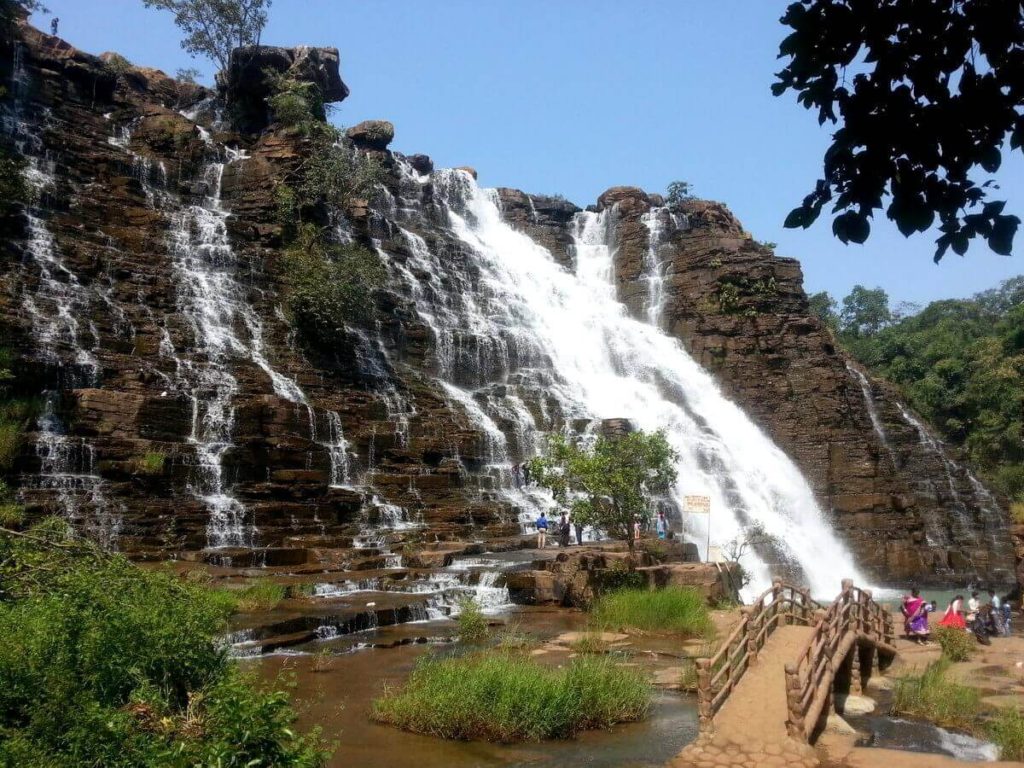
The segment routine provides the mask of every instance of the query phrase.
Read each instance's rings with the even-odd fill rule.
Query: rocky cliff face
[[[373,153],[386,168],[383,188],[346,210],[341,234],[377,250],[389,270],[373,327],[359,331],[328,361],[306,355],[282,310],[282,239],[273,191],[310,151],[308,139],[271,123],[240,65],[230,88],[247,99],[245,134],[224,129],[214,94],[146,69],[121,70],[27,27],[3,56],[12,96],[4,108],[5,135],[25,152],[36,197],[4,251],[0,315],[5,341],[16,357],[20,393],[37,395],[41,409],[15,468],[31,514],[57,511],[112,543],[141,555],[376,536],[375,567],[387,561],[389,543],[414,530],[430,538],[485,538],[515,534],[541,501],[535,490],[516,488],[509,466],[534,453],[540,431],[628,413],[595,413],[571,397],[551,349],[524,335],[474,243],[485,210],[466,173],[433,171],[429,158],[388,152],[389,133],[371,125],[345,140],[352,151]],[[690,200],[671,206],[634,188],[614,188],[586,215],[564,200],[501,189],[485,201],[573,273],[597,226],[611,247],[615,292],[631,314],[674,335],[802,470],[831,523],[868,573],[888,582],[911,578],[1008,577],[1013,565],[1004,515],[992,498],[901,405],[890,389],[852,369],[808,310],[798,265],[755,244],[722,205]],[[305,72],[338,100],[348,93],[337,74],[337,52],[267,49],[279,70]],[[749,481],[725,478],[726,498],[744,498]],[[702,468],[715,472],[712,453],[697,452]],[[684,401],[666,382],[664,398]]]

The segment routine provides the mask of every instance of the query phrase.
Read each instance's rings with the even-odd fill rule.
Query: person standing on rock
[[[656,528],[658,539],[666,539],[668,528],[667,520],[663,511],[659,511],[656,521]]]
[[[528,486],[530,483],[530,470],[529,463],[523,463],[521,466],[523,484]]]
[[[546,534],[549,526],[547,517],[545,512],[542,511],[535,524],[537,531],[537,549],[544,549],[546,542]]]
[[[51,21],[51,36],[57,36],[58,32],[59,22],[59,17],[54,17]]]
[[[571,532],[569,520],[565,513],[563,512],[560,518],[558,530],[559,538],[559,546],[564,548],[570,546],[570,538]]]
[[[515,486],[518,490],[522,488],[523,481],[522,474],[521,465],[517,463],[513,465],[512,469],[512,473]]]
[[[578,520],[574,520],[573,523],[577,545],[581,546],[583,542],[583,526]]]

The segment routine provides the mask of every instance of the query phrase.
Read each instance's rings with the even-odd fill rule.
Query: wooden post
[[[781,598],[783,582],[777,579],[772,581],[772,600],[773,612],[778,618],[776,626],[783,626],[787,623],[785,614],[781,609],[778,603]]]
[[[713,695],[710,689],[710,659],[700,659],[696,661],[699,722],[699,731],[706,731],[710,729],[713,715],[711,709]]]
[[[746,648],[748,656],[748,667],[757,661],[758,650],[756,642],[757,626],[757,622],[753,620],[758,615],[757,606],[741,608],[742,619],[746,624]]]
[[[799,677],[796,664],[788,662],[785,666],[785,674],[788,716],[787,721],[787,731],[790,737],[805,741],[806,737],[804,719],[804,715],[801,709],[801,693]]]
[[[861,648],[859,643],[854,643],[851,651],[850,674],[850,694],[861,695],[862,691],[861,664],[860,657]]]

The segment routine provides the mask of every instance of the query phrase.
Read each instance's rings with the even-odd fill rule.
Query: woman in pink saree
[[[913,588],[909,596],[903,598],[902,612],[905,620],[905,630],[908,637],[920,643],[926,642],[930,634],[928,623],[927,603],[920,596],[919,589]]]

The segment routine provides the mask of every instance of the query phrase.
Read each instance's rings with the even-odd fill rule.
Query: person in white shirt
[[[971,597],[968,601],[968,613],[966,619],[967,623],[969,624],[974,621],[980,608],[979,593],[976,591],[972,591]]]

